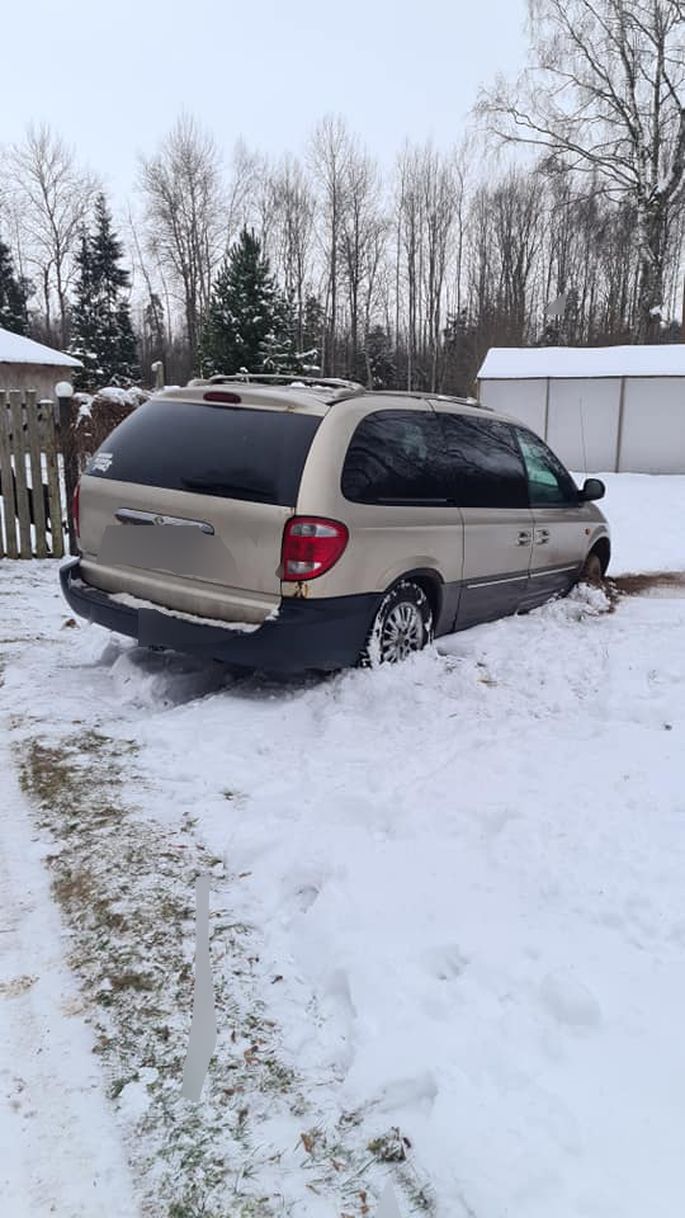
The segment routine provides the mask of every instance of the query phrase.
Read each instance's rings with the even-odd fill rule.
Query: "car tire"
[[[412,580],[402,580],[387,593],[377,611],[360,662],[363,667],[375,667],[382,664],[396,663],[421,650],[433,639],[433,615],[429,600],[422,588]]]
[[[579,579],[579,583],[584,583],[596,587],[601,585],[603,581],[604,571],[602,561],[599,554],[593,550],[588,555],[583,566]]]

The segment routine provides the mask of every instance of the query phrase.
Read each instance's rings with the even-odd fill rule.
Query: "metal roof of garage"
[[[64,366],[74,368],[81,367],[81,361],[70,356],[6,329],[0,328],[0,364],[17,364],[44,365],[54,367]]]
[[[685,342],[659,345],[598,347],[491,348],[486,356],[478,374],[478,380],[505,380],[565,378],[685,377]]]

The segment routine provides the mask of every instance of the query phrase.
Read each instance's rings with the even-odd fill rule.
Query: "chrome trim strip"
[[[565,567],[548,569],[498,579],[486,580],[481,580],[477,582],[467,582],[466,586],[469,590],[477,588],[489,587],[516,582],[520,582],[529,578],[540,578],[577,570],[579,563]]]
[[[522,581],[528,579],[528,573],[521,575],[493,580],[481,581],[474,583],[467,583],[467,588],[469,589],[486,587]]]
[[[542,577],[565,573],[576,570],[580,564],[575,564],[573,565],[560,568],[545,569],[538,571],[530,572],[530,578],[542,578]]]
[[[192,519],[174,517],[156,513],[124,508],[119,508],[115,513],[115,518],[123,524],[128,524],[150,526],[158,525],[191,528],[195,528],[208,535],[214,535],[214,527],[208,522]]]

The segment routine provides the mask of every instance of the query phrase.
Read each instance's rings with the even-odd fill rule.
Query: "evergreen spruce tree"
[[[298,366],[302,368],[303,372],[314,373],[321,371],[322,355],[322,340],[325,328],[325,312],[323,306],[317,297],[311,293],[306,296],[302,320],[302,345],[301,350],[298,354]]]
[[[76,295],[71,311],[72,339],[70,347],[71,353],[82,362],[84,368],[75,374],[75,382],[79,385],[95,388],[103,375],[100,365],[99,354],[97,349],[100,345],[99,319],[95,303],[94,290],[95,286],[94,269],[90,237],[85,227],[81,233],[79,248],[75,258],[77,268]]]
[[[370,330],[363,348],[363,354],[370,386],[375,389],[386,388],[394,384],[396,369],[393,357],[393,350],[390,336],[382,325],[373,325]]]
[[[113,230],[111,217],[103,194],[96,198],[93,231],[83,230],[77,258],[77,275],[76,294],[72,310],[73,338],[71,348],[73,354],[83,361],[84,367],[79,379],[90,387],[105,384],[129,382],[137,378],[136,344],[126,292],[130,284],[129,272],[121,265],[122,245]]]
[[[261,243],[253,231],[244,229],[226,257],[217,275],[203,327],[200,348],[200,358],[204,374],[235,374],[242,370],[278,372],[292,368],[294,355],[294,328],[291,308],[271,272],[268,259],[263,253]]]
[[[26,280],[18,277],[15,272],[13,261],[9,247],[0,238],[0,327],[22,335],[27,334],[28,326],[27,301],[29,293],[29,286]]]

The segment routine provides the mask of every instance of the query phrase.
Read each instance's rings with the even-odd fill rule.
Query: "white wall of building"
[[[610,472],[615,470],[617,448],[621,382],[619,378],[593,379],[570,378],[550,381],[547,441],[569,468],[589,473]]]
[[[626,377],[623,383],[620,377],[575,378],[483,379],[480,383],[480,399],[486,406],[519,419],[547,441],[569,468],[585,472],[685,473],[685,377],[671,376]]]
[[[618,470],[624,472],[669,473],[685,473],[685,378],[673,377],[654,378],[626,378],[622,435]]]
[[[547,385],[547,381],[542,379],[500,380],[495,379],[480,382],[480,399],[483,404],[500,413],[507,414],[519,419],[539,435],[544,437]]]
[[[36,392],[38,400],[54,397],[54,387],[56,383],[66,381],[73,382],[73,369],[69,367],[22,363],[16,364],[0,362],[0,390],[10,391],[15,390],[31,390]]]

